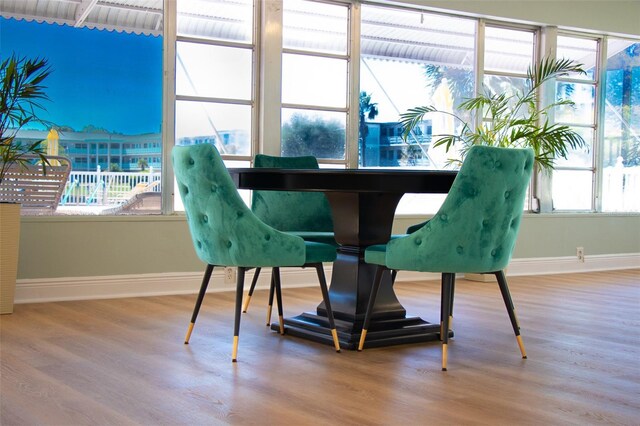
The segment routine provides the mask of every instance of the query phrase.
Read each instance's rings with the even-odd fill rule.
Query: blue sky
[[[159,133],[162,119],[162,38],[158,37],[121,33],[111,31],[72,27],[62,25],[22,21],[0,18],[0,52],[3,59],[14,52],[22,56],[47,58],[53,70],[52,74],[45,81],[51,102],[46,103],[47,115],[43,117],[60,126],[69,126],[78,131],[89,125],[124,134]]]

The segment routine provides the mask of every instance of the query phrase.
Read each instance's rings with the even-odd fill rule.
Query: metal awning
[[[150,35],[161,35],[163,30],[163,0],[0,0],[0,16],[14,19],[49,23],[104,30]]]
[[[475,43],[475,26],[456,26],[457,18],[451,18],[451,23],[441,16],[433,20],[434,15],[412,11],[393,11],[380,7],[369,7],[362,16],[361,37],[361,55],[365,58],[436,64],[472,69]],[[163,34],[163,0],[0,0],[0,17],[113,31],[157,36]],[[234,41],[250,41],[251,24],[242,16],[251,15],[252,4],[250,0],[189,0],[180,4],[178,32],[182,34]],[[293,36],[288,42],[294,48],[327,51],[346,49],[346,37],[344,33],[332,33],[333,21],[341,17],[314,13],[301,9],[294,12],[306,16],[304,28],[290,28]],[[529,53],[521,55],[495,55],[495,59],[506,63],[495,64],[501,69],[524,69],[530,58]],[[631,43],[620,40],[618,44],[610,46],[610,50],[619,50]],[[585,60],[587,67],[594,66]]]

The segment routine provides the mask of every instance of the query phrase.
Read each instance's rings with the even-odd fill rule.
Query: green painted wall
[[[23,218],[22,222],[18,279],[120,275],[171,272],[193,272],[202,270],[203,266],[195,255],[184,216],[166,217],[61,217]],[[640,215],[617,215],[571,214],[541,215],[529,214],[524,217],[514,258],[532,258],[574,256],[578,245],[584,247],[586,255],[640,253]],[[407,226],[423,219],[417,216],[397,218],[393,231],[400,234]]]

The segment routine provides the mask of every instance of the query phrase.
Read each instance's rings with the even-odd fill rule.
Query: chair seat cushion
[[[338,245],[335,239],[333,232],[309,231],[290,231],[287,233],[298,236],[302,238],[307,241],[317,242],[327,244],[334,246],[334,250]]]
[[[387,244],[381,244],[379,245],[375,245],[367,247],[365,254],[365,259],[366,263],[382,265],[385,265],[386,252]]]
[[[336,247],[332,245],[317,242],[309,241],[305,241],[305,263],[310,263],[333,262],[336,258]]]

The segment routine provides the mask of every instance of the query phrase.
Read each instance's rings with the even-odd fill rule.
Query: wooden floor
[[[17,305],[14,314],[1,316],[0,425],[216,425],[326,425],[529,424],[533,425],[640,424],[640,270],[610,272],[510,278],[510,284],[529,358],[522,360],[496,284],[457,280],[454,328],[456,335],[449,347],[449,371],[441,372],[439,342],[335,353],[332,348],[289,336],[280,336],[264,327],[266,292],[256,292],[241,327],[238,363],[231,364],[233,296],[230,292],[208,294],[189,346],[182,343],[195,296],[175,296]],[[397,283],[397,295],[410,313],[419,315],[429,321],[439,320],[439,282]],[[313,308],[320,299],[319,288],[285,290],[285,314],[292,315]]]

